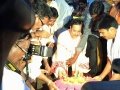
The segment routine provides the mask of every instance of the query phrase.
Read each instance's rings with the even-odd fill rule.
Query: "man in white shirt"
[[[30,40],[21,40],[16,42],[15,43],[12,47],[10,51],[8,56],[8,60],[5,65],[4,70],[2,82],[2,90],[9,90],[7,89],[12,90],[34,90],[34,88],[32,89],[30,85],[31,84],[27,85],[25,81],[26,79],[26,77],[23,77],[22,71],[26,64],[25,60],[24,62],[23,60],[23,56],[24,56],[26,52],[24,52],[28,49],[30,42]]]
[[[120,26],[118,26],[118,24],[116,20],[112,17],[108,15],[106,15],[100,23],[99,28],[99,32],[101,37],[105,38],[107,41],[108,39],[107,44],[107,63],[103,71],[100,75],[95,77],[95,79],[100,80],[104,79],[107,74],[108,76],[108,72],[109,74],[111,70],[111,64],[114,59],[119,58],[120,58],[120,42],[119,44],[120,38],[120,34],[119,36],[120,32]],[[112,78],[111,79],[112,81]]]
[[[56,77],[59,77],[59,68],[57,71],[57,68],[61,67],[67,71],[67,67],[68,68],[66,63],[67,61],[68,60],[74,55],[76,48],[80,40],[82,35],[81,36],[82,32],[82,23],[80,20],[74,19],[76,20],[72,20],[70,27],[71,28],[63,32],[59,35],[57,45],[57,49],[53,56],[53,68],[55,63],[56,65],[56,62],[58,62],[58,66],[57,64],[58,67],[55,67],[56,69],[55,73]],[[80,55],[75,63],[75,64],[72,65],[73,72],[78,71],[85,72],[87,71],[88,73],[89,69],[88,64],[89,63],[89,59],[86,57],[85,56],[85,51],[84,49],[81,55],[80,53]],[[83,63],[86,67],[87,65],[87,68],[82,67],[81,63],[82,65]]]

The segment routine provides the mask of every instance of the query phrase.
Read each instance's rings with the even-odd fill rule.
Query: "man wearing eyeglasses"
[[[4,70],[2,82],[2,90],[9,90],[7,89],[12,90],[30,90],[30,87],[27,86],[25,82],[26,78],[22,76],[23,71],[22,73],[22,71],[26,64],[26,63],[27,62],[23,61],[23,57],[25,54],[29,46],[30,42],[30,40],[20,40],[22,41],[17,41],[12,47],[10,51],[7,60],[8,58],[8,60],[5,65]],[[33,89],[31,88],[31,90],[35,90]]]
[[[27,53],[27,51],[29,47],[30,43],[30,39],[22,39],[20,40],[19,40],[16,42],[15,43],[12,47],[10,51],[8,56],[8,60],[5,65],[4,70],[2,84],[2,90],[9,90],[7,89],[12,90],[35,90],[30,83],[29,80],[23,72],[23,70],[26,65],[26,60],[25,62],[24,58]],[[42,73],[40,73],[40,78],[42,80],[46,82],[47,84],[48,82],[48,86],[52,88],[54,89],[52,90],[56,90],[57,89],[54,83],[50,80]],[[40,70],[38,71],[40,72]]]
[[[47,29],[45,30],[43,30],[43,26],[47,26],[50,20],[51,15],[52,17],[52,12],[50,8],[47,4],[42,2],[42,3],[39,1],[37,1],[33,7],[34,10],[36,15],[35,16],[36,20],[35,18],[35,23],[31,29],[30,33],[31,33],[32,38],[31,40],[31,44],[35,45],[39,45],[40,47],[41,43],[40,40],[41,38],[45,38],[45,39],[51,36],[51,34],[47,31],[45,31],[49,28],[44,27],[46,28],[44,29]],[[29,68],[31,68],[34,72],[33,68],[35,67],[35,70],[40,70],[41,62],[43,58],[41,56],[37,55],[32,55],[32,62],[29,66]],[[39,74],[36,73],[36,74],[31,71],[30,76],[31,78],[35,80],[36,78],[37,77],[41,74],[37,73]],[[46,40],[43,40],[43,44],[45,41]],[[47,65],[49,66],[47,62],[46,60]]]

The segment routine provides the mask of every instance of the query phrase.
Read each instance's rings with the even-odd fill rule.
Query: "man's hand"
[[[67,60],[66,64],[69,66],[70,66],[75,63],[80,53],[81,52],[76,51],[73,57]]]
[[[98,81],[102,81],[102,77],[100,75],[98,76],[93,77],[94,80]]]
[[[46,70],[45,69],[41,69],[41,72],[44,73],[48,74],[49,72]]]
[[[67,60],[66,64],[69,66],[70,66],[75,63],[76,60],[73,58],[71,58]]]
[[[49,90],[60,90],[58,88],[53,81],[52,81],[48,82],[48,84]]]

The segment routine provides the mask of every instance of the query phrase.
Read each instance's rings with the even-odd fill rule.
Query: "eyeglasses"
[[[29,54],[28,53],[26,50],[22,48],[16,43],[16,46],[20,49],[25,53],[21,58],[20,60],[26,61],[31,59],[31,55]]]
[[[39,18],[42,24],[42,27],[44,25],[43,21]]]
[[[16,46],[20,49],[26,54],[27,54],[27,51],[26,50],[22,48],[16,43]]]

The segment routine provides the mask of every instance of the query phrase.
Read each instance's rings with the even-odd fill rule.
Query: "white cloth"
[[[5,66],[4,69],[2,81],[2,90],[30,90],[28,86],[26,84],[23,78],[22,77],[22,76],[17,73],[7,69]]]
[[[107,43],[107,53],[108,57],[111,61],[111,62],[116,58],[120,58],[120,24],[117,30],[116,37],[114,39],[114,43],[112,39],[108,40]]]
[[[31,80],[36,80],[37,77],[40,76],[41,72],[40,67],[42,65],[41,60],[42,62],[42,57],[41,56],[33,55],[32,55],[31,59],[32,59],[31,63],[28,64],[29,78],[30,76]],[[24,73],[26,73],[26,68],[24,68]]]
[[[39,29],[42,30],[46,31],[51,34],[50,37],[46,38],[41,38],[39,39],[41,43],[41,44],[46,46],[46,44],[50,42],[54,43],[55,42],[53,38],[53,34],[52,36],[53,32],[51,31],[51,27],[48,26],[48,25],[44,25]]]
[[[81,39],[79,35],[76,39],[72,39],[71,34],[70,36],[69,30],[67,30],[65,31],[59,35],[58,39],[57,48],[56,52],[54,53],[52,61],[53,61],[54,64],[56,61],[62,61],[66,63],[66,59],[67,60],[73,56],[75,52],[75,50],[78,44]],[[82,70],[80,66],[78,66],[82,63],[83,64],[88,64],[89,63],[89,59],[85,56],[86,47],[81,53],[76,61],[72,66],[72,70],[75,71],[79,69],[80,69],[82,73],[83,72],[85,71],[86,72],[85,70],[83,71]],[[88,69],[87,73],[89,71]],[[67,65],[66,68],[67,70]]]
[[[89,66],[89,58],[85,56],[86,52],[86,50],[87,44],[86,44],[82,52],[80,52],[80,56],[79,54],[78,58],[76,62],[77,63],[76,67],[77,65],[76,70],[77,71],[81,72],[86,73],[90,71]],[[81,65],[85,65],[86,66],[81,66]]]
[[[77,39],[72,39],[71,34],[70,36],[69,30],[67,30],[65,31],[59,35],[58,39],[57,48],[57,49],[54,55],[53,56],[53,62],[56,61],[65,61],[72,57],[75,52],[75,48],[77,47],[79,40],[80,42],[80,37],[76,38]]]
[[[58,10],[57,8],[58,12],[58,16],[59,15],[55,23],[52,27],[53,28],[51,28],[53,32],[54,30],[54,32],[61,28],[68,22],[71,17],[72,13],[74,9],[73,7],[68,5],[68,3],[64,0],[55,0],[55,1],[57,4]]]

